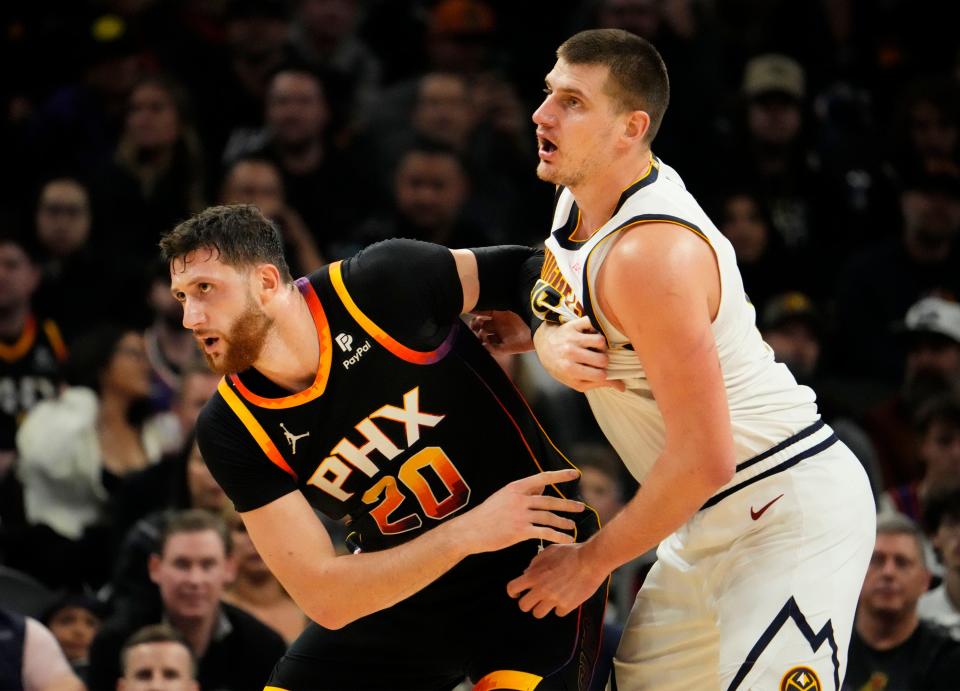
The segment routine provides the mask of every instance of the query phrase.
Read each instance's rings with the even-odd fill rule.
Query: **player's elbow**
[[[709,454],[704,463],[704,478],[708,484],[717,489],[727,484],[733,477],[736,471],[736,466],[734,454],[732,448],[728,450],[719,451]]]
[[[322,627],[329,630],[337,630],[343,628],[357,619],[357,616],[352,616],[341,608],[329,605],[323,606],[314,606],[307,611],[308,617]]]

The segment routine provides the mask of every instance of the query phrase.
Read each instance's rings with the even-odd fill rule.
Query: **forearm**
[[[481,310],[506,310],[520,315],[528,325],[532,318],[532,310],[530,304],[530,294],[539,275],[543,260],[543,252],[529,247],[507,245],[471,249],[477,260],[479,287],[479,295],[475,308]]]
[[[454,521],[449,521],[402,545],[381,551],[324,558],[314,566],[311,580],[316,586],[308,590],[306,601],[295,598],[310,618],[328,628],[340,628],[362,617],[387,608],[407,598],[430,584],[458,563],[470,553],[456,534]]]
[[[601,529],[584,547],[588,561],[606,574],[657,546],[661,541],[681,527],[725,482],[723,475],[705,469],[697,462],[678,463],[673,459],[661,456],[637,492],[620,513]]]

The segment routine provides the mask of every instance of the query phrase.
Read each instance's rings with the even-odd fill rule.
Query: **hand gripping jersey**
[[[623,191],[612,218],[583,243],[572,239],[581,217],[573,195],[565,188],[559,192],[542,275],[533,292],[534,308],[540,317],[560,322],[586,314],[607,339],[609,359],[608,378],[623,380],[627,388],[623,393],[607,387],[585,392],[599,424],[633,475],[641,482],[663,449],[665,437],[664,423],[644,373],[644,367],[624,335],[611,324],[594,299],[596,279],[605,256],[621,232],[646,224],[665,223],[675,226],[677,232],[693,232],[705,240],[716,255],[722,289],[719,311],[712,325],[729,404],[737,463],[754,457],[818,420],[813,390],[798,385],[786,366],[777,362],[755,326],[755,310],[745,294],[731,245],[704,213],[673,169],[654,158],[647,174]]]
[[[241,512],[256,508],[298,488],[315,508],[334,519],[347,516],[364,551],[396,545],[479,503],[508,482],[547,469],[571,467],[542,431],[509,379],[458,317],[462,302],[455,267],[448,250],[425,250],[422,244],[386,242],[342,263],[335,263],[296,283],[312,312],[322,357],[314,384],[298,393],[284,392],[254,371],[227,376],[202,414],[198,430],[202,453],[212,472]]]

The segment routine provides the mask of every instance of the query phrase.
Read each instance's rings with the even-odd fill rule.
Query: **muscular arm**
[[[580,502],[540,495],[546,484],[573,480],[579,475],[574,469],[542,473],[510,483],[477,507],[402,545],[378,552],[337,556],[328,534],[300,492],[292,492],[264,506],[241,514],[249,534],[262,558],[301,608],[311,618],[327,628],[339,628],[361,617],[391,606],[425,587],[468,555],[501,549],[527,539],[543,539],[553,542],[571,543],[571,536],[554,529],[571,530],[574,525],[571,520],[549,513],[553,511],[581,511],[583,506]]]
[[[731,479],[735,468],[733,445],[727,400],[711,326],[720,298],[719,272],[711,250],[703,240],[674,226],[647,226],[629,231],[611,250],[598,277],[598,294],[603,310],[629,339],[642,363],[666,426],[665,448],[634,497],[616,517],[583,545],[551,547],[536,557],[525,574],[508,584],[508,593],[520,599],[521,608],[543,617],[554,608],[562,616],[580,604],[612,570],[650,549],[683,525],[716,490]]]
[[[687,521],[711,495],[732,477],[735,466],[729,410],[711,323],[720,302],[719,272],[713,252],[704,240],[672,225],[631,229],[610,252],[599,277],[600,302],[606,314],[614,316],[642,363],[666,427],[665,448],[638,491],[622,512],[603,529],[585,550],[587,558],[607,572],[653,547]]]

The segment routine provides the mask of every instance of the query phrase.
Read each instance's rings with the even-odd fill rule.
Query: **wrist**
[[[458,516],[442,523],[431,531],[438,543],[435,547],[443,553],[449,555],[457,563],[465,558],[481,551],[469,537],[471,533],[467,525],[463,524],[464,517]]]
[[[597,577],[605,577],[614,571],[620,564],[615,559],[611,559],[610,551],[603,543],[602,533],[598,533],[585,542],[581,548],[581,552],[583,559],[583,566]]]

